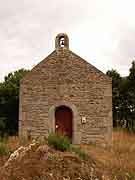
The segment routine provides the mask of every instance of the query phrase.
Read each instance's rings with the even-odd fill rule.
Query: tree
[[[112,94],[113,110],[113,125],[116,126],[117,126],[117,121],[120,117],[121,114],[120,109],[120,86],[122,79],[122,78],[118,72],[115,70],[113,69],[106,72],[106,74],[110,77],[112,78]]]
[[[128,129],[129,128],[133,130],[135,130],[135,61],[133,61],[132,64],[131,68],[129,70],[129,77],[128,75],[129,86],[128,93],[129,101],[130,117],[129,116],[130,120],[128,125]]]
[[[19,83],[20,81],[28,71],[29,70],[21,69],[12,73],[9,73],[5,78],[3,83],[0,83],[0,130],[1,134],[4,134],[5,132],[11,135],[17,133],[18,127],[18,120],[19,102]]]
[[[126,122],[126,128],[132,131],[135,131],[135,61],[133,61],[132,64],[131,68],[129,70],[129,75],[126,77],[121,77],[119,73],[115,70],[107,71],[107,73],[106,74],[112,78],[112,86],[113,98],[112,96],[113,104],[113,122],[114,126],[120,125],[119,126],[123,125],[123,122]]]

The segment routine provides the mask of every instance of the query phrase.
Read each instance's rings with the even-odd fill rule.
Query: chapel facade
[[[43,137],[47,137],[51,133],[59,133],[68,137],[73,144],[87,144],[92,143],[107,144],[111,144],[112,134],[112,82],[110,78],[102,72],[92,65],[74,53],[69,48],[69,39],[67,35],[63,33],[56,35],[55,44],[55,50],[37,65],[21,80],[20,85],[19,119],[19,135],[20,139],[28,139],[28,137],[35,138],[40,136]]]

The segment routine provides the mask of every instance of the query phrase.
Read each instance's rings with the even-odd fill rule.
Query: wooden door
[[[72,138],[72,110],[69,108],[65,106],[60,106],[56,108],[55,115],[55,132],[66,136],[69,137],[70,141]]]

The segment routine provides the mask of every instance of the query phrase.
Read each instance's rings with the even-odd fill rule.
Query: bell
[[[65,44],[63,43],[65,43],[64,40],[63,36],[60,40],[60,46],[63,47],[64,47]]]
[[[64,45],[64,40],[62,40],[61,45],[65,46]]]

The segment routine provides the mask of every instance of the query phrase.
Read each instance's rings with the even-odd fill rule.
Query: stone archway
[[[81,132],[79,127],[81,124],[81,120],[77,110],[77,107],[73,104],[68,102],[62,101],[61,101],[50,107],[49,112],[49,123],[48,121],[49,125],[49,133],[53,133],[51,132],[55,133],[55,114],[56,108],[60,107],[61,106],[65,106],[71,109],[72,113],[72,143],[75,144],[80,144],[81,142]]]

